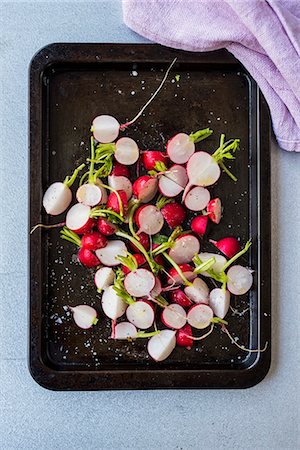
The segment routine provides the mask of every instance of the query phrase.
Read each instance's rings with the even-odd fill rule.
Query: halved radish
[[[186,187],[183,196],[183,200],[192,186],[199,186],[204,187],[209,186],[215,183],[219,178],[221,173],[219,165],[217,163],[211,155],[205,152],[200,151],[192,155],[187,164],[187,172],[189,181]]]
[[[90,207],[81,203],[77,203],[71,207],[66,216],[66,227],[78,234],[82,234],[87,232],[91,230],[94,225],[95,221],[90,217],[91,209]]]
[[[158,186],[158,182],[157,178],[152,177],[148,175],[146,175],[139,177],[134,183],[132,189],[133,189],[133,193],[138,200],[143,203],[149,203],[155,196],[156,195]]]
[[[204,209],[208,204],[210,199],[210,195],[209,191],[205,188],[197,186],[193,188],[186,194],[184,201],[187,208],[193,211],[200,211]]]
[[[55,182],[49,186],[45,193],[43,197],[43,205],[47,213],[51,215],[58,215],[62,213],[67,209],[70,204],[72,200],[72,193],[69,187],[65,183],[61,182]]]
[[[113,142],[117,138],[119,134],[120,126],[119,122],[113,117],[109,115],[100,115],[95,118],[92,123],[93,136],[98,142],[103,143],[109,143]]]
[[[230,292],[221,288],[215,288],[210,292],[209,297],[209,305],[212,309],[214,313],[214,315],[222,319],[225,317],[229,309],[230,303]]]
[[[162,175],[159,179],[158,186],[160,193],[166,197],[170,198],[175,197],[181,193],[184,189],[183,187],[182,187],[174,181],[164,175]]]
[[[135,326],[129,322],[121,322],[115,326],[114,335],[114,339],[124,340],[131,339],[135,339],[137,336],[137,330]]]
[[[164,153],[160,151],[153,151],[149,150],[142,153],[142,162],[144,166],[147,171],[154,170],[156,169],[156,163],[159,162],[163,163],[166,165],[169,159],[167,155]]]
[[[73,314],[73,318],[75,322],[80,328],[84,329],[88,329],[90,328],[98,322],[97,315],[97,311],[93,308],[87,305],[80,305],[73,307],[69,306],[69,308]]]
[[[194,328],[199,329],[203,329],[210,325],[211,321],[213,317],[213,311],[208,305],[204,304],[197,304],[199,305],[194,305],[188,312],[187,316],[187,320],[188,324]]]
[[[234,237],[226,237],[222,239],[218,241],[217,241],[210,239],[209,242],[211,243],[220,250],[223,254],[229,258],[231,258],[241,250],[240,244],[238,240]]]
[[[139,228],[139,233],[144,232],[148,235],[153,235],[158,233],[162,228],[164,223],[164,219],[162,214],[160,210],[156,206],[152,205],[145,205],[138,210],[137,211],[135,217],[136,222]]]
[[[207,227],[208,220],[208,216],[204,215],[200,215],[192,219],[191,224],[191,228],[193,232],[197,234],[201,237],[203,237],[206,231]]]
[[[173,247],[169,251],[169,256],[178,264],[182,264],[191,262],[195,254],[199,252],[200,248],[200,244],[198,240],[195,236],[186,234],[181,236],[176,239]]]
[[[161,330],[159,334],[153,336],[149,339],[147,349],[150,356],[157,362],[165,360],[171,354],[174,349],[176,345],[176,332],[171,330]]]
[[[203,303],[208,304],[209,290],[209,289],[207,285],[201,278],[198,277],[194,279],[193,284],[192,286],[186,286],[184,289],[185,294],[187,295],[189,299],[196,303]]]
[[[193,303],[186,295],[182,290],[179,288],[169,292],[171,293],[169,294],[172,301],[172,302],[176,303],[181,306],[185,308],[187,307],[191,307],[193,304]]]
[[[155,278],[153,274],[149,270],[145,269],[137,269],[133,272],[131,272],[125,277],[124,284],[125,288],[130,295],[134,297],[141,297],[148,296],[154,287],[155,283]]]
[[[106,316],[113,320],[115,320],[120,317],[124,314],[127,308],[127,304],[123,301],[121,297],[119,297],[115,291],[113,286],[109,286],[109,287],[105,289],[103,293],[101,302],[102,304],[102,308]]]
[[[178,133],[172,138],[168,141],[167,146],[167,151],[168,155],[173,162],[180,164],[186,163],[195,151],[195,145],[193,141],[190,136],[184,133]]]
[[[96,254],[102,264],[106,266],[115,266],[120,264],[120,261],[115,257],[120,256],[126,257],[127,253],[127,248],[124,242],[120,240],[112,240],[107,243],[106,247],[102,248],[103,249],[96,250]]]
[[[193,267],[188,264],[181,264],[183,265],[179,265],[179,267],[187,280],[191,281],[197,277],[197,274],[194,273],[194,271]],[[172,267],[169,271],[168,274],[169,275],[168,282],[170,285],[174,284],[178,285],[183,284],[183,281],[181,277],[178,273],[176,269]]]
[[[186,313],[182,306],[178,304],[174,303],[169,305],[165,307],[161,315],[161,319],[164,325],[170,328],[179,329],[183,327],[186,323],[187,318],[186,317]]]
[[[162,285],[160,280],[158,276],[156,276],[155,279],[155,283],[153,288],[150,293],[150,296],[153,298],[155,298],[161,294],[162,290]]]
[[[193,344],[192,333],[192,329],[190,325],[189,324],[185,324],[182,328],[177,331],[176,336],[176,342],[178,346],[185,347],[189,349],[191,348]]]
[[[127,309],[126,314],[128,321],[140,329],[146,329],[151,327],[154,321],[154,311],[151,305],[147,302],[143,300],[139,300],[129,305]]]
[[[101,233],[106,236],[114,235],[117,230],[117,226],[112,223],[108,220],[104,218],[100,217],[99,217],[97,221],[97,227],[100,233]]]
[[[227,273],[227,277],[228,279],[227,283],[227,287],[230,292],[235,295],[242,295],[248,292],[251,287],[253,283],[253,275],[249,269],[239,265],[234,266],[230,267]]]
[[[164,175],[165,176],[176,183],[183,188],[185,188],[188,182],[188,177],[187,173],[186,168],[180,165],[176,164],[175,164],[166,171]]]
[[[94,280],[95,284],[98,290],[102,290],[107,288],[113,284],[115,279],[115,275],[113,269],[109,267],[102,267],[95,272]]]
[[[215,198],[211,200],[210,200],[207,206],[207,212],[209,217],[214,223],[219,224],[221,219],[222,213],[222,206],[221,201],[219,198]]]
[[[115,147],[115,157],[118,162],[124,165],[131,165],[137,162],[137,161],[139,157],[139,149],[137,144],[132,138],[126,137],[122,137],[116,142]]]
[[[127,177],[110,175],[108,178],[108,185],[114,189],[118,191],[122,190],[126,193],[127,199],[128,200],[131,198],[132,194],[132,186],[131,182]]]
[[[102,192],[100,188],[100,187],[95,184],[89,183],[81,185],[77,190],[76,195],[76,197],[78,202],[91,207],[95,206],[101,203],[102,197]]]
[[[205,252],[199,253],[199,257],[202,262],[206,262],[207,261],[213,257],[215,258],[215,262],[212,266],[211,268],[216,274],[220,273],[223,267],[226,263],[227,261],[225,257],[221,255],[213,253]],[[201,276],[204,276],[209,277],[210,275],[205,271],[206,272],[201,272]]]

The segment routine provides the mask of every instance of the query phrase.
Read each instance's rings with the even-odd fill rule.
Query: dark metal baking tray
[[[77,263],[72,246],[59,240],[59,230],[44,231],[40,229],[30,236],[30,309],[29,368],[34,379],[42,386],[57,390],[143,389],[154,388],[241,388],[253,386],[265,377],[270,365],[270,164],[269,145],[270,121],[267,106],[255,82],[237,60],[225,51],[206,53],[192,53],[169,49],[156,45],[102,44],[53,44],[44,48],[32,59],[30,70],[30,226],[49,220],[42,209],[42,194],[51,182],[64,179],[88,154],[90,123],[95,116],[104,113],[114,115],[122,122],[133,117],[158,85],[163,73],[175,56],[179,59],[162,91],[140,119],[126,134],[137,139],[141,148],[163,149],[164,141],[180,130],[189,132],[209,125],[215,133],[198,147],[211,151],[217,147],[219,133],[225,132],[228,137],[240,137],[242,147],[231,167],[238,178],[236,185],[224,174],[221,182],[212,187],[212,195],[221,195],[225,208],[221,225],[210,228],[210,237],[217,239],[225,235],[239,235],[243,243],[251,236],[253,244],[249,253],[242,261],[254,269],[254,286],[249,295],[233,299],[232,306],[244,314],[228,313],[229,329],[248,348],[262,347],[268,340],[268,349],[262,353],[247,353],[231,344],[227,336],[218,329],[208,338],[189,351],[178,347],[166,361],[157,364],[148,357],[143,339],[133,343],[115,342],[109,339],[110,324],[101,315],[100,298],[95,292],[91,273]],[[98,326],[86,331],[78,329],[64,307],[68,304],[75,305],[83,302],[93,305],[99,310],[101,319]],[[214,250],[209,243],[202,248],[207,251]],[[60,218],[51,218],[50,223],[61,222]],[[174,78],[177,73],[181,75],[178,82]]]

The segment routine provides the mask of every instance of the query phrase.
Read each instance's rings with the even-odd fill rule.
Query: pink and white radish
[[[209,289],[207,285],[201,278],[198,277],[193,280],[193,285],[191,286],[187,286],[183,289],[188,298],[192,300],[195,303],[203,303],[208,304],[209,290]]]
[[[137,336],[137,329],[132,323],[128,322],[121,322],[116,325],[114,331],[114,339],[123,340],[131,339],[135,339]]]
[[[176,342],[178,346],[185,347],[188,349],[190,349],[193,345],[192,333],[192,329],[190,325],[186,323],[182,328],[177,331],[176,336]]]
[[[211,307],[205,304],[197,304],[192,307],[188,312],[187,317],[187,321],[190,326],[197,329],[203,329],[210,325],[211,321],[213,318],[213,311]]]
[[[76,194],[76,198],[78,202],[91,207],[98,205],[105,202],[102,202],[102,196],[103,196],[101,188],[97,185],[92,183],[88,183],[80,186],[77,190]]]
[[[155,283],[153,288],[150,293],[150,297],[155,298],[159,296],[161,294],[162,290],[162,285],[160,280],[158,276],[156,276],[155,279]]]
[[[178,237],[175,241],[173,247],[169,251],[169,256],[178,264],[182,264],[191,262],[194,255],[200,251],[200,244],[198,240],[194,235],[185,234]]]
[[[168,284],[170,285],[174,284],[177,285],[184,284],[184,282],[182,278],[178,272],[173,266],[168,272]],[[183,274],[185,278],[189,281],[191,281],[197,277],[197,275],[194,271],[193,267],[188,264],[181,264],[183,265],[179,265],[179,268]]]
[[[69,308],[73,314],[73,318],[76,324],[79,327],[83,329],[88,329],[97,324],[98,321],[97,316],[98,315],[96,310],[90,306],[86,305],[80,305],[73,307],[69,306]]]
[[[186,313],[182,306],[178,304],[174,303],[169,305],[165,307],[161,315],[161,319],[164,325],[170,328],[179,329],[183,327],[186,323],[187,318]]]
[[[91,211],[90,207],[81,203],[77,203],[71,207],[66,216],[66,226],[72,231],[78,234],[88,233],[93,227],[95,223],[94,219],[90,218]]]
[[[178,164],[185,164],[195,152],[195,143],[200,141],[204,139],[212,134],[211,130],[207,128],[207,129],[196,132],[189,135],[185,133],[179,133],[169,140],[167,144],[167,151],[168,155],[172,161]]]
[[[160,232],[162,228],[164,223],[164,219],[162,214],[160,210],[156,206],[152,205],[144,205],[138,209],[135,215],[135,220],[137,225],[139,229],[138,233],[144,232],[148,235],[154,235]]]
[[[115,275],[113,269],[109,267],[102,267],[96,271],[94,278],[94,282],[99,292],[107,288],[112,285],[113,285],[115,279]]]
[[[144,175],[144,176],[139,177],[134,183],[132,188],[134,196],[141,202],[144,203],[149,203],[155,196],[157,192],[158,185],[158,181],[157,178],[152,177],[148,175]]]
[[[112,241],[108,241],[107,245],[103,248],[96,250],[96,254],[102,264],[106,266],[115,266],[120,264],[120,261],[115,257],[120,256],[126,257],[127,253],[127,248],[124,242],[120,240],[110,240]]]
[[[110,175],[108,178],[108,185],[117,191],[123,191],[126,193],[127,199],[128,201],[132,196],[132,184],[130,180],[127,177],[121,176]]]
[[[193,232],[197,234],[201,237],[203,237],[206,232],[208,221],[208,216],[204,215],[200,215],[202,216],[198,216],[192,219],[191,224],[191,228]]]
[[[120,126],[119,122],[112,116],[108,115],[100,115],[95,118],[92,123],[92,129],[93,135],[96,140],[101,143],[110,143],[116,140],[119,134]]]
[[[160,151],[152,151],[148,150],[148,151],[143,152],[141,157],[142,163],[144,167],[147,171],[156,170],[157,166],[157,163],[161,163],[165,165],[167,164],[169,160],[168,156],[164,153]]]
[[[197,186],[193,188],[186,194],[184,201],[187,208],[192,211],[200,211],[204,209],[208,204],[210,199],[210,193],[207,189],[202,187]]]
[[[183,307],[184,308],[188,308],[192,306],[194,304],[193,303],[182,290],[178,288],[172,291],[170,291],[170,297],[173,303],[175,303]]]
[[[251,287],[253,283],[253,276],[250,269],[244,267],[239,265],[234,266],[230,267],[227,273],[227,287],[230,292],[235,295],[242,295],[248,292]]]
[[[147,329],[153,325],[154,319],[154,310],[152,306],[148,302],[143,300],[139,300],[129,305],[126,311],[126,314],[128,321],[140,329]]]
[[[124,286],[126,290],[131,296],[136,297],[141,297],[148,296],[155,285],[155,278],[153,274],[149,270],[140,268],[126,275],[124,282]]]
[[[222,270],[227,261],[225,257],[221,255],[213,253],[205,252],[203,252],[198,254],[198,255],[200,259],[203,263],[207,261],[212,258],[215,258],[215,261],[211,268],[216,274],[219,274]],[[205,271],[201,272],[201,276],[210,277],[209,273]]]
[[[229,309],[230,303],[230,292],[227,290],[220,288],[215,288],[210,292],[209,297],[209,306],[212,308],[214,315],[222,319],[225,317]]]
[[[116,159],[120,164],[127,165],[132,165],[138,161],[139,157],[139,149],[137,144],[132,138],[126,137],[122,137],[116,142],[114,155]]]
[[[176,331],[168,330],[161,330],[160,333],[150,338],[148,342],[147,349],[149,354],[155,361],[159,362],[164,360],[170,356],[176,345]]]
[[[117,226],[112,223],[107,219],[100,217],[99,217],[97,221],[97,227],[100,233],[101,233],[106,236],[110,236],[114,234],[117,230]]]
[[[222,206],[221,201],[219,198],[215,198],[211,200],[210,200],[206,208],[207,210],[208,216],[214,223],[219,224],[221,219],[222,213]]]
[[[187,173],[185,167],[176,164],[166,171],[163,175],[159,177],[159,184],[158,186],[161,193],[166,197],[176,197],[179,193],[183,191],[188,182],[188,178]]]
[[[226,257],[231,258],[241,251],[241,247],[239,242],[236,238],[232,237],[226,237],[222,239],[218,241],[217,241],[210,239],[209,242],[211,243],[221,251]]]
[[[103,311],[106,316],[113,320],[115,320],[122,316],[125,312],[127,308],[127,304],[123,301],[121,297],[119,297],[115,291],[113,286],[109,286],[109,287],[105,289],[103,293],[101,302]]]

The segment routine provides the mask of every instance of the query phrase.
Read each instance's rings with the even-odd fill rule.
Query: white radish
[[[127,137],[123,137],[116,142],[115,147],[115,151],[114,155],[117,161],[121,164],[126,165],[131,165],[138,161],[139,155],[139,149],[137,143],[131,138]]]
[[[235,295],[242,295],[248,292],[251,287],[253,283],[253,276],[250,270],[244,267],[239,265],[234,266],[230,267],[227,273],[228,280],[227,283],[227,287],[230,292]]]
[[[176,239],[174,245],[169,252],[169,256],[178,264],[182,264],[190,262],[195,255],[200,249],[200,245],[199,241],[195,236],[191,235],[182,235]]]
[[[153,336],[149,339],[147,349],[150,356],[157,362],[165,360],[171,354],[174,349],[176,345],[176,331],[170,330],[161,330],[159,334]]]
[[[165,176],[173,181],[183,188],[185,188],[189,180],[186,169],[183,166],[175,164],[165,172]]]
[[[75,233],[86,232],[93,225],[93,221],[90,217],[91,209],[90,207],[81,203],[77,203],[71,207],[66,216],[66,226],[72,231],[77,232]]]
[[[72,193],[69,187],[65,183],[59,182],[55,182],[49,186],[45,193],[43,197],[43,205],[47,213],[51,215],[58,215],[62,213],[67,209],[70,204],[72,200]]]
[[[192,286],[187,286],[183,289],[187,297],[191,300],[196,303],[203,303],[208,304],[209,293],[209,289],[207,285],[201,278],[198,277],[194,279],[193,284]]]
[[[110,267],[102,267],[96,271],[94,279],[95,283],[96,286],[98,290],[102,290],[107,288],[113,284],[115,279],[115,275],[113,269]]]
[[[84,329],[88,329],[90,328],[97,323],[98,319],[97,318],[97,311],[93,308],[87,305],[80,305],[73,307],[69,306],[70,311],[71,310],[73,314],[73,318],[75,322],[80,328]]]
[[[140,300],[129,305],[127,309],[126,314],[128,321],[140,329],[147,329],[153,325],[154,319],[154,311],[152,307],[146,301]]]
[[[115,176],[113,175],[108,177],[108,185],[114,189],[118,191],[119,190],[123,190],[126,194],[128,201],[132,196],[132,184],[130,180],[127,177],[123,176]]]
[[[183,327],[186,323],[187,318],[186,313],[183,307],[178,304],[171,304],[164,308],[164,309],[161,316],[161,319],[165,326],[169,327],[170,328],[179,329]]]
[[[115,291],[113,286],[109,286],[109,287],[105,289],[102,296],[102,300],[101,300],[103,312],[104,312],[106,316],[113,320],[115,320],[122,316],[125,312],[127,308],[127,304],[125,303],[121,297],[119,297]]]
[[[96,140],[101,143],[109,143],[113,142],[117,138],[119,134],[120,126],[119,122],[113,117],[109,115],[101,115],[96,117],[93,121],[92,125],[93,135]]]
[[[120,240],[112,240],[108,242],[106,246],[100,249],[96,250],[96,255],[99,259],[102,264],[106,266],[115,266],[121,264],[119,260],[115,257],[120,256],[126,257],[127,253],[127,248],[124,242]]]
[[[144,232],[149,235],[154,235],[160,232],[162,228],[164,223],[164,219],[162,214],[160,210],[156,206],[152,205],[148,205],[143,208],[139,214],[138,218],[139,226],[139,233]]]
[[[155,278],[153,274],[149,270],[141,268],[127,274],[124,281],[124,285],[126,290],[131,296],[136,297],[141,297],[148,296],[155,285]]]
[[[204,209],[208,204],[210,200],[210,193],[207,189],[202,187],[197,186],[193,188],[186,194],[184,201],[186,207],[192,211],[200,211]]]
[[[135,339],[137,336],[137,331],[136,327],[132,324],[128,322],[121,322],[115,326],[114,335],[114,339],[124,340],[131,339]]]
[[[174,181],[167,177],[167,176],[164,175],[159,178],[158,186],[159,190],[163,196],[171,198],[176,196],[180,194],[184,189],[184,188]]]
[[[226,258],[222,255],[212,253],[204,252],[203,252],[198,254],[199,257],[202,262],[206,262],[207,261],[213,257],[215,258],[215,262],[211,267],[211,268],[216,274],[220,273],[223,267],[226,263],[227,262]],[[206,272],[201,272],[201,276],[210,277],[210,275],[205,271]]]
[[[230,292],[221,288],[215,288],[210,292],[209,297],[209,305],[212,309],[214,313],[214,315],[222,319],[225,317],[229,309],[230,303]]]
[[[150,293],[150,296],[153,298],[155,298],[161,294],[162,290],[162,285],[160,279],[157,277],[155,277],[155,284],[153,288]]]
[[[189,160],[187,164],[187,172],[189,181],[186,187],[183,196],[183,200],[192,186],[199,186],[204,187],[209,186],[215,183],[219,178],[221,173],[219,165],[217,163],[211,155],[205,152],[200,151],[193,154]]]
[[[211,321],[213,317],[213,312],[212,308],[205,304],[198,304],[200,305],[196,305],[192,306],[188,312],[187,317],[187,321],[191,327],[198,329],[203,329],[210,325]]]
[[[78,202],[91,207],[95,206],[100,204],[102,199],[102,192],[100,188],[100,187],[95,184],[87,183],[79,187],[76,193],[76,197]]]
[[[174,162],[178,164],[183,164],[188,161],[195,151],[195,145],[193,141],[190,136],[184,133],[179,133],[170,139],[167,145],[167,152],[170,159]]]

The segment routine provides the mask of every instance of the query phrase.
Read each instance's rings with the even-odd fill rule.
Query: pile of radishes
[[[222,206],[220,198],[212,198],[208,188],[218,181],[222,170],[236,180],[224,163],[224,159],[232,159],[239,143],[238,139],[225,142],[225,136],[221,135],[219,148],[212,154],[196,149],[196,144],[213,133],[209,128],[189,134],[180,133],[171,138],[163,151],[153,150],[142,150],[132,137],[119,137],[120,132],[134,121],[122,125],[112,116],[100,115],[92,122],[91,153],[84,164],[77,168],[72,176],[51,185],[44,194],[43,205],[49,215],[60,215],[68,209],[61,234],[62,238],[78,246],[78,261],[88,268],[94,268],[95,295],[99,300],[98,309],[84,304],[70,307],[75,323],[82,329],[89,329],[105,316],[111,320],[112,327],[111,338],[120,340],[149,339],[147,348],[150,356],[157,361],[165,360],[172,352],[176,345],[190,349],[194,342],[205,338],[213,331],[214,323],[227,324],[224,319],[229,309],[231,295],[243,295],[250,289],[253,281],[252,272],[249,268],[234,264],[237,259],[249,249],[249,241],[242,250],[236,237],[226,236],[219,241],[209,240],[216,250],[211,253],[201,252],[202,242],[206,237],[208,221],[218,225],[222,217]],[[84,168],[89,169],[81,175],[73,205],[71,187],[78,175]],[[130,176],[129,167],[132,173],[144,173],[134,179]],[[201,335],[197,335],[198,330],[207,330]],[[186,225],[190,220],[190,230]]]

